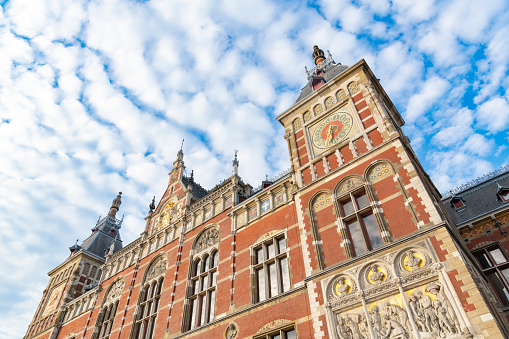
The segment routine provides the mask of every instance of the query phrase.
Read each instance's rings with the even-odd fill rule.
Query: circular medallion
[[[315,147],[319,149],[326,149],[338,143],[344,139],[348,134],[352,128],[352,119],[350,115],[346,113],[337,113],[330,116],[324,120],[319,123],[315,128],[312,134],[312,141]]]

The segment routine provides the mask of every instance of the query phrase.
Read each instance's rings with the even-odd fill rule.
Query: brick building
[[[184,153],[179,151],[169,176],[168,187],[159,202],[151,204],[141,237],[123,247],[119,235],[121,221],[114,218],[120,206],[120,194],[114,201],[107,217],[99,220],[84,244],[71,246],[71,257],[49,273],[50,279],[25,338],[128,338],[132,339],[159,338],[349,338],[500,338],[508,336],[507,320],[492,301],[493,297],[479,269],[441,203],[439,194],[418,161],[401,129],[403,120],[364,60],[349,67],[336,62],[315,46],[313,57],[316,67],[306,72],[307,82],[295,103],[276,118],[284,127],[291,165],[289,171],[255,189],[239,177],[239,164],[235,155],[232,175],[210,190],[205,190],[191,177],[184,176]]]
[[[483,272],[495,296],[493,303],[498,306],[499,311],[509,316],[509,200],[509,165],[505,166],[478,179],[449,191],[443,198],[444,205],[447,209],[466,245],[476,259],[479,266]]]

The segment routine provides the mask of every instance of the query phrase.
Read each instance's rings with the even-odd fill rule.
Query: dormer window
[[[455,209],[456,211],[460,211],[466,208],[466,206],[465,202],[462,198],[458,197],[455,197],[451,199],[451,204]]]
[[[109,233],[110,236],[114,236],[115,234],[115,230],[111,229]]]
[[[509,202],[509,189],[501,188],[503,189],[499,190],[498,197],[500,199],[504,202]]]

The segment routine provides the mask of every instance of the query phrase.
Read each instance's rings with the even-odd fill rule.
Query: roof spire
[[[239,162],[237,158],[237,156],[238,150],[234,150],[235,155],[234,158],[233,163],[232,161],[233,167],[233,175],[238,175],[238,170]]]
[[[116,214],[117,213],[122,202],[121,203],[121,198],[122,192],[119,192],[119,193],[112,203],[109,214],[110,217],[115,218]]]
[[[312,56],[316,66],[325,60],[324,52],[316,45],[312,48],[314,48],[312,55]]]

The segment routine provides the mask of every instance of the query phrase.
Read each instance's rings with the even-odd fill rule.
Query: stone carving
[[[370,268],[368,274],[367,273],[368,282],[374,285],[380,284],[381,283],[385,280],[386,276],[386,274],[380,268],[377,264],[374,264],[370,266]]]
[[[274,320],[262,326],[256,333],[256,334],[266,332],[292,323],[292,321],[285,319],[276,319],[278,320]]]
[[[409,305],[418,330],[432,336],[442,338],[459,333],[460,326],[448,299],[443,290],[442,285],[438,282],[431,282],[425,286],[415,289],[409,297]]]
[[[392,175],[393,173],[392,167],[388,164],[384,162],[379,164],[378,164],[369,171],[368,177],[370,181],[374,183],[379,181],[388,176]]]
[[[205,249],[214,245],[219,242],[219,232],[218,230],[214,228],[210,228],[202,233],[197,240],[194,246],[194,250],[197,252],[200,252]]]
[[[122,279],[118,280],[112,285],[106,298],[105,305],[109,304],[119,299],[123,291],[124,285],[124,280]]]
[[[423,260],[419,258],[414,256],[414,252],[412,251],[407,251],[406,258],[407,258],[406,265],[407,266],[411,268],[411,271],[414,271],[419,269],[420,267],[420,265]]]
[[[160,258],[156,263],[152,265],[146,279],[146,281],[148,281],[158,277],[166,272],[167,264],[167,263],[166,259],[162,258]]]
[[[225,331],[224,336],[225,339],[236,339],[238,336],[238,330],[236,324],[232,323],[230,324],[229,324]]]
[[[337,191],[337,195],[339,196],[348,192],[358,187],[363,185],[364,183],[362,179],[358,177],[353,177],[344,181],[341,185]]]

